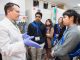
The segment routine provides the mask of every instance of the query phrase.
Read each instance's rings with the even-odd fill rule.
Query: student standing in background
[[[46,29],[45,25],[41,22],[42,17],[42,13],[40,12],[36,12],[35,15],[35,20],[33,22],[29,24],[28,29],[28,35],[33,36],[34,36],[34,39],[32,39],[33,41],[39,44],[40,44],[41,48],[37,48],[31,47],[32,60],[43,60],[41,58],[44,45],[46,38]]]
[[[54,36],[53,41],[54,39],[53,47],[57,42],[58,44],[58,42],[62,37],[63,34],[66,29],[66,26],[63,25],[63,17],[61,17],[58,19],[58,23],[54,25],[54,34],[53,38]]]
[[[45,60],[49,60],[51,57],[51,47],[52,49],[51,41],[53,37],[54,31],[54,29],[52,25],[53,25],[51,19],[47,19],[45,23],[46,29],[46,35],[45,46],[44,47],[46,51],[45,58]]]

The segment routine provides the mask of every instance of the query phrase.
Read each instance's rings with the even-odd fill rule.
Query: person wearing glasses
[[[33,60],[43,60],[41,58],[44,45],[44,43],[46,39],[46,29],[45,25],[41,22],[42,14],[41,12],[36,12],[35,15],[35,20],[31,23],[29,24],[28,29],[28,35],[33,36],[34,36],[34,39],[32,39],[33,41],[41,45],[41,48],[37,48],[31,47],[32,59]]]

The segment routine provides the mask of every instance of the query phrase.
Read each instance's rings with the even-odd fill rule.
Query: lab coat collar
[[[14,25],[12,21],[6,17],[4,18],[5,24],[8,24],[6,25],[10,26],[16,30],[18,30],[20,32],[18,28]]]

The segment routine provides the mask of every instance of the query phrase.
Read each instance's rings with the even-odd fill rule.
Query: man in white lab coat
[[[4,8],[5,14],[5,18],[1,21],[0,22],[0,51],[2,55],[2,59],[5,60],[26,60],[26,55],[25,57],[26,53],[25,44],[26,44],[26,40],[28,40],[28,39],[27,37],[24,41],[21,34],[18,28],[15,23],[17,21],[20,14],[20,8],[17,4],[13,3],[10,3],[10,2],[6,4]]]

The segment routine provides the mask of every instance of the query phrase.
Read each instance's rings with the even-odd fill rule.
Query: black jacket
[[[65,26],[61,28],[60,28],[58,24],[55,24],[54,27],[54,34],[58,34],[59,36],[58,35],[58,40],[60,40],[66,28]]]
[[[37,37],[38,35],[40,38],[40,40],[38,41],[35,40],[35,38],[33,39],[32,40],[40,44],[44,43],[46,38],[46,30],[45,26],[42,22],[38,22],[34,21],[33,22],[29,24],[28,29],[28,35]],[[35,25],[34,27],[32,23],[36,24],[38,27],[38,28],[35,27]],[[37,33],[37,28],[40,32],[40,34],[38,31]]]

